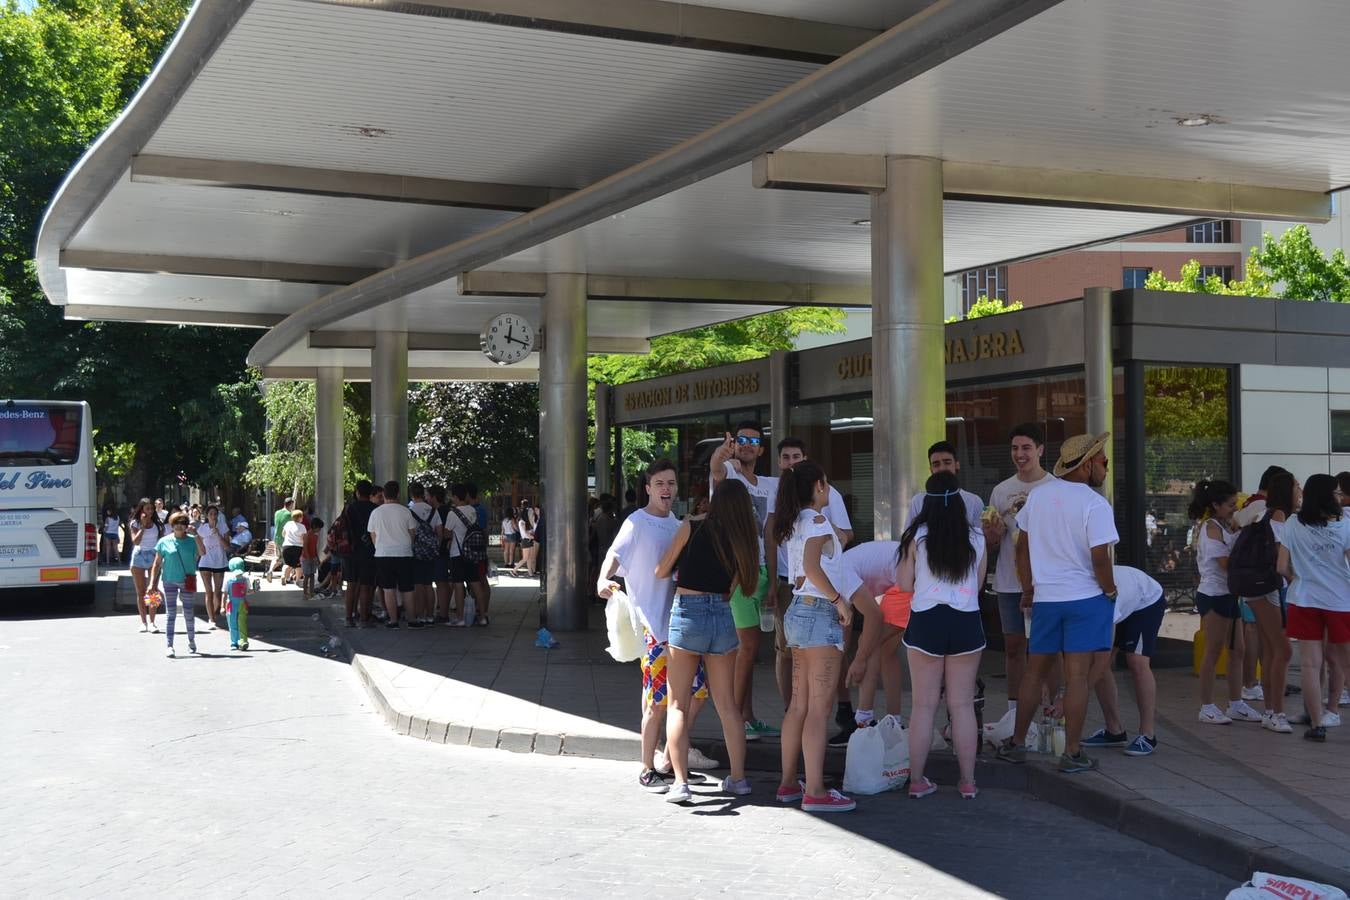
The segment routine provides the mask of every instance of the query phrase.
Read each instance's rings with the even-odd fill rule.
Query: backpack
[[[488,538],[485,530],[478,525],[476,518],[472,521],[466,518],[453,504],[450,509],[465,526],[467,532],[461,542],[460,552],[463,557],[473,563],[481,563],[486,561],[488,556]]]
[[[420,561],[434,561],[439,554],[439,542],[435,530],[430,524],[431,514],[425,519],[419,518],[416,513],[412,513],[413,517],[417,523],[413,538],[413,558]]]
[[[1282,578],[1276,571],[1278,547],[1268,512],[1263,518],[1242,528],[1235,540],[1228,557],[1227,580],[1229,592],[1240,597],[1261,597],[1277,591],[1283,586]]]
[[[329,527],[325,545],[327,552],[341,556],[346,556],[352,553],[352,546],[349,531],[347,512],[345,508]]]

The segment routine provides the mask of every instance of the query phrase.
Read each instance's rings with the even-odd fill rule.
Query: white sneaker
[[[1264,729],[1277,733],[1291,733],[1292,729],[1284,713],[1274,713],[1267,711],[1263,716],[1261,724]]]
[[[1324,711],[1321,722],[1322,727],[1337,727],[1341,725],[1341,718],[1338,713],[1329,711]]]
[[[166,657],[170,658],[174,658],[176,655],[174,648],[171,646],[166,649]]]
[[[1338,702],[1338,706],[1350,706],[1350,687],[1342,691]]]
[[[659,749],[655,752],[654,761],[654,768],[658,773],[665,774],[669,774],[672,770],[672,765],[664,749]]]
[[[142,623],[140,629],[140,633],[149,633],[149,627],[147,623]]]
[[[1234,721],[1260,723],[1262,715],[1242,700],[1230,702],[1226,713],[1227,717]]]
[[[1259,683],[1250,688],[1243,687],[1241,691],[1241,699],[1245,701],[1264,701],[1263,686]]]
[[[665,801],[669,803],[683,803],[692,800],[692,793],[687,783],[681,783],[673,786],[665,796]]]
[[[1233,720],[1219,710],[1217,706],[1213,704],[1207,704],[1201,708],[1198,717],[1199,722],[1207,724],[1224,725],[1231,724]]]
[[[703,769],[717,769],[723,767],[720,762],[707,756],[696,748],[691,747],[688,758],[689,767]]]

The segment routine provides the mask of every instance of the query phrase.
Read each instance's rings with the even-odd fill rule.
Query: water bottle
[[[1053,751],[1056,756],[1060,756],[1064,754],[1066,746],[1066,734],[1065,721],[1062,717],[1054,721],[1053,736]]]
[[[775,629],[775,613],[773,609],[763,605],[761,609],[759,626],[762,633],[772,633]]]
[[[465,624],[473,624],[476,618],[476,606],[474,597],[470,594],[466,593],[464,600],[464,620]]]

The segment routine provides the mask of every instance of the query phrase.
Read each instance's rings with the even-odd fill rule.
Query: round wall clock
[[[487,359],[498,365],[509,365],[522,361],[533,351],[535,343],[535,329],[523,316],[512,313],[504,313],[495,316],[486,323],[480,335],[480,346]]]

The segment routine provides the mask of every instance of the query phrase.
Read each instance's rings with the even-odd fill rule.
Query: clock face
[[[534,349],[535,333],[533,326],[522,316],[510,312],[494,316],[485,326],[480,336],[480,346],[487,359],[499,365],[510,365],[524,360]]]

